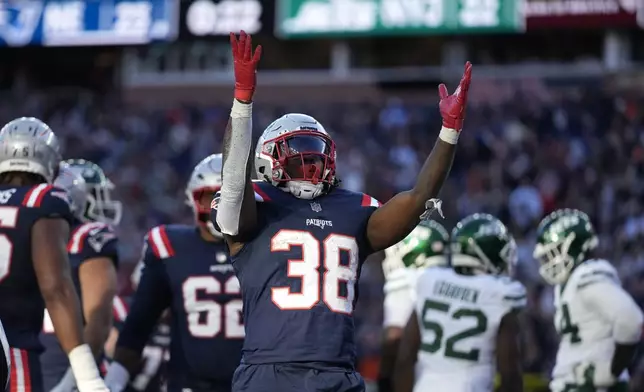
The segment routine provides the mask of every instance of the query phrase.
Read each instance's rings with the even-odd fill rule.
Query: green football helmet
[[[396,269],[395,263],[400,267],[419,269],[425,268],[433,266],[447,265],[447,260],[445,254],[449,241],[449,236],[447,230],[438,222],[431,220],[427,220],[421,222],[409,235],[397,244],[385,250],[386,257],[385,261],[385,265],[389,265],[390,269]]]
[[[539,274],[550,284],[561,284],[565,282],[574,268],[586,259],[587,253],[598,247],[598,238],[588,215],[581,211],[573,209],[561,209],[553,212],[543,219],[540,223],[537,230],[537,242],[532,256],[540,262]]]
[[[114,188],[114,184],[107,178],[101,167],[94,163],[83,159],[69,159],[64,162],[67,169],[81,176],[85,181],[85,185],[87,192],[87,200],[86,205],[78,216],[81,221],[88,222],[98,221],[117,226],[121,219],[122,213],[122,205],[120,201],[112,200],[111,193]]]
[[[489,214],[480,213],[470,215],[458,222],[451,235],[452,266],[470,268],[492,274],[497,275],[511,272],[517,262],[517,248],[515,240],[506,227],[500,220]]]

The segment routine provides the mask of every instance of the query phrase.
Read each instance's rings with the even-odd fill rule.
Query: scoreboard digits
[[[155,40],[172,40],[176,38],[178,27],[178,0],[96,0],[90,1],[68,0],[44,0],[36,2],[17,2],[11,5],[0,1],[0,45],[17,46],[30,45],[60,46],[89,45],[114,45],[145,44]]]

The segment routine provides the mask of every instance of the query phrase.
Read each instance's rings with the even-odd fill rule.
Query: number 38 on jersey
[[[345,235],[330,233],[322,242],[309,232],[305,231],[284,229],[277,232],[270,241],[271,253],[289,252],[301,248],[301,258],[287,260],[287,277],[300,280],[299,290],[293,287],[285,286],[272,288],[272,302],[282,310],[307,310],[322,304],[335,313],[352,314],[355,295],[355,286],[358,275],[358,245],[355,238]]]

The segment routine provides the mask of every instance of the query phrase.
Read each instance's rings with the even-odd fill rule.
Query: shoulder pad
[[[77,254],[81,252],[86,244],[87,245],[91,246],[98,254],[106,243],[117,239],[117,236],[112,227],[106,223],[100,222],[88,222],[78,226],[72,231],[68,245],[68,252],[72,254]]]
[[[527,292],[525,286],[521,283],[517,281],[508,278],[502,281],[502,298],[503,302],[510,308],[520,309],[525,307],[527,303]]]
[[[60,217],[71,223],[73,219],[70,208],[71,203],[68,194],[65,190],[46,184],[40,184],[31,188],[25,195],[21,204],[25,207],[39,209],[48,217]]]
[[[607,260],[599,259],[593,259],[585,262],[578,266],[574,272],[577,277],[576,281],[577,289],[580,289],[594,283],[603,282],[607,282],[621,285],[621,282],[615,269]]]
[[[155,256],[160,259],[165,259],[174,256],[175,253],[171,243],[167,232],[167,228],[164,224],[151,229],[146,236],[149,244]]]
[[[376,199],[371,196],[368,195],[363,193],[362,195],[361,204],[362,207],[368,207],[377,208],[381,206],[382,204]]]

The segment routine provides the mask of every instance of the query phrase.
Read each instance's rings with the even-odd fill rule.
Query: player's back
[[[18,186],[0,185],[0,298],[7,299],[0,302],[0,317],[3,321],[10,347],[28,350],[42,350],[38,336],[42,328],[44,306],[33,265],[31,248],[32,244],[31,232],[34,224],[39,219],[49,217],[60,217],[69,221],[71,217],[66,192],[46,184],[40,184],[31,186]]]
[[[152,229],[149,236],[149,242],[153,251],[164,265],[172,295],[172,307],[169,377],[171,381],[181,378],[184,386],[203,381],[205,384],[200,388],[210,388],[207,384],[221,382],[229,384],[235,369],[239,363],[244,334],[241,314],[242,304],[239,283],[229,262],[226,246],[223,242],[210,242],[203,240],[195,226],[177,225],[167,225]],[[199,389],[200,385],[193,385],[194,389]]]
[[[316,362],[323,366],[329,365],[353,368],[355,361],[354,327],[352,313],[358,296],[357,283],[362,262],[372,252],[366,240],[365,229],[368,219],[379,203],[369,196],[336,188],[328,194],[312,200],[299,199],[266,183],[255,183],[256,196],[261,229],[232,260],[241,284],[246,332],[242,361],[247,364],[261,364],[299,362]]]
[[[117,237],[111,225],[99,222],[82,222],[75,220],[72,224],[67,248],[71,270],[71,276],[82,307],[83,302],[79,270],[83,262],[96,258],[108,258],[118,265]],[[69,366],[69,360],[59,343],[54,330],[52,320],[45,309],[43,327],[40,339],[45,351],[40,355],[40,360],[43,371],[43,384],[46,390],[53,388],[60,380]]]
[[[606,320],[584,301],[578,292],[585,287],[597,282],[606,282],[617,285],[621,285],[616,270],[607,260],[595,259],[586,261],[574,269],[565,284],[555,286],[554,299],[556,311],[554,320],[557,331],[561,336],[555,367],[553,371],[553,379],[570,377],[574,372],[574,367],[582,362],[610,362],[613,356],[615,348],[615,342],[613,336],[613,325],[610,321]],[[626,370],[621,379],[627,378]]]
[[[421,345],[419,353],[419,377],[416,384],[416,391],[430,389],[438,391],[491,391],[496,371],[495,343],[500,322],[504,315],[513,309],[523,307],[526,300],[525,288],[521,284],[506,277],[485,274],[477,275],[460,275],[450,268],[438,267],[428,269],[421,275],[417,283],[417,295],[416,310],[421,332]]]

